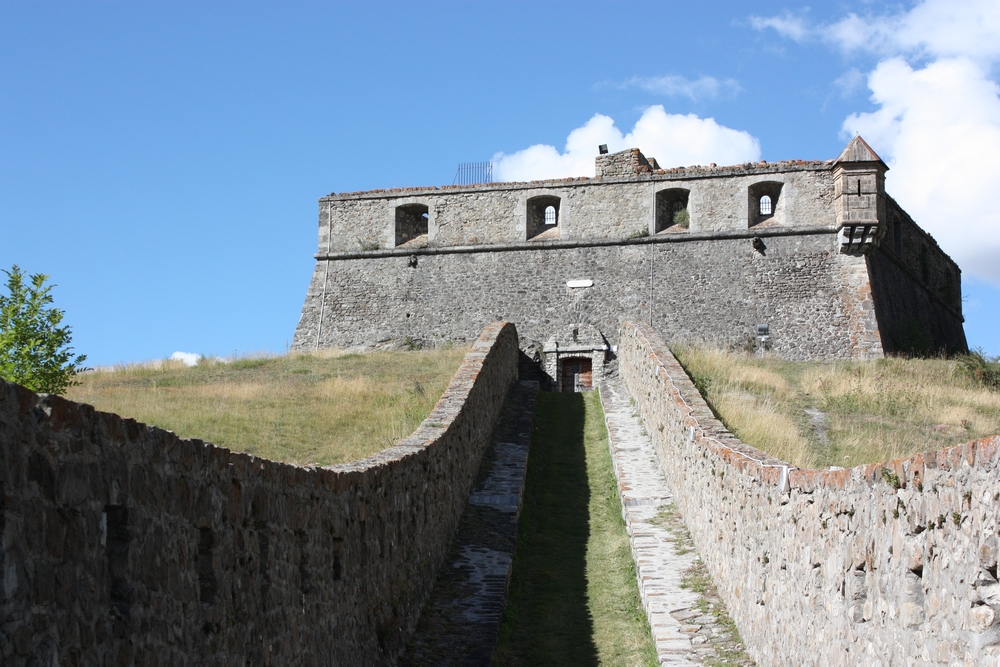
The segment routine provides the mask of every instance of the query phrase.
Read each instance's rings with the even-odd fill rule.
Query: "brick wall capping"
[[[348,476],[374,468],[391,464],[420,452],[447,432],[461,409],[482,366],[485,354],[471,351],[467,356],[428,418],[410,435],[380,452],[358,460],[329,466],[303,465],[272,460],[222,447],[196,438],[179,438],[169,431],[110,413],[104,413],[87,404],[76,403],[57,395],[37,394],[19,385],[0,380],[0,400],[9,392],[16,393],[22,416],[34,411],[39,421],[46,421],[54,436],[79,425],[88,414],[110,421],[119,421],[129,433],[119,446],[125,446],[129,440],[140,441],[146,433],[154,435],[165,449],[177,443],[186,443],[201,455],[205,464],[219,471],[226,471],[238,465],[241,471],[257,468],[258,473],[285,476],[290,484],[313,484],[317,477],[326,477],[331,474]],[[500,335],[514,331],[514,324],[507,322],[498,322],[488,326],[473,345],[489,348]],[[52,449],[61,449],[71,443],[57,437],[47,441]]]
[[[670,394],[678,404],[692,409],[692,415],[686,420],[689,426],[695,428],[695,441],[713,457],[764,484],[777,484],[781,468],[788,466],[790,488],[807,494],[822,489],[843,489],[848,480],[863,481],[872,486],[887,484],[883,470],[898,477],[900,488],[922,481],[925,468],[957,471],[964,467],[996,466],[1000,461],[1000,434],[945,448],[882,462],[838,469],[800,469],[740,441],[716,418],[679,363],[656,333],[645,323],[624,322],[621,333],[631,329],[643,336],[649,344],[650,354],[657,366],[657,371],[665,380]]]
[[[765,161],[728,166],[708,166],[696,165],[655,170],[635,176],[621,177],[572,177],[521,182],[509,181],[469,185],[421,186],[335,193],[320,198],[320,202],[361,199],[380,199],[438,194],[442,192],[455,193],[544,188],[558,188],[586,186],[592,184],[609,184],[682,180],[805,171],[830,171],[833,167],[833,160],[821,161],[791,160],[769,163]]]

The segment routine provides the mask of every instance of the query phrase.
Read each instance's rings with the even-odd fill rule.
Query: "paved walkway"
[[[658,465],[651,439],[645,430],[625,388],[617,378],[611,378],[602,385],[600,390],[623,510],[637,571],[640,593],[651,627],[661,665],[678,666],[700,665],[709,660],[718,665],[753,665],[742,651],[742,645],[678,515],[670,491]],[[706,591],[699,594],[694,588]]]
[[[538,382],[519,382],[512,387],[493,435],[493,444],[485,454],[467,506],[460,523],[449,559],[444,565],[411,639],[399,661],[399,666],[472,667],[487,667],[491,660],[505,603],[517,533],[517,522],[520,511],[536,396],[538,391]]]

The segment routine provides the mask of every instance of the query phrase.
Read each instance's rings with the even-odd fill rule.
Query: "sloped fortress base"
[[[843,470],[798,470],[740,442],[716,419],[674,356],[647,325],[625,324],[619,333],[619,369],[657,449],[658,460],[685,522],[751,654],[758,664],[776,667],[852,667],[1000,665],[1000,585],[996,579],[1000,523],[1000,435],[901,460]]]
[[[0,665],[392,665],[403,647],[443,562],[505,397],[518,372],[518,338],[513,324],[493,323],[484,330],[427,420],[409,437],[378,454],[353,463],[322,468],[307,468],[260,459],[151,427],[54,396],[38,396],[17,385],[0,382]]]

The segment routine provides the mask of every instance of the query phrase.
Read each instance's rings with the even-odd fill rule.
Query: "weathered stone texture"
[[[628,243],[579,248],[539,248],[473,253],[401,255],[318,262],[294,342],[294,348],[370,346],[408,337],[421,342],[463,341],[487,323],[501,318],[517,322],[523,347],[538,346],[571,324],[593,324],[613,343],[620,323],[625,318],[649,321],[651,259],[654,327],[668,340],[703,341],[728,347],[745,345],[758,322],[770,323],[773,349],[788,358],[841,358],[882,356],[864,258],[840,254],[834,233],[824,234],[764,237],[765,250],[756,251],[750,238],[682,238],[679,243]],[[593,287],[571,289],[566,282],[578,279],[594,280]]]
[[[750,223],[749,187],[766,181],[782,184],[776,215],[767,223],[795,226],[835,226],[833,171],[827,163],[806,164],[757,165],[735,168],[673,170],[627,178],[577,178],[526,183],[500,183],[472,186],[437,188],[414,188],[333,195],[320,199],[319,249],[324,252],[350,252],[394,247],[396,207],[416,203],[429,206],[428,246],[437,247],[523,242],[527,240],[525,217],[527,200],[544,195],[560,197],[560,239],[622,239],[655,232],[654,221],[655,196],[657,191],[679,188],[689,190],[690,231],[745,231]]]
[[[773,666],[907,666],[1000,665],[1000,586],[997,582],[997,536],[1000,529],[1000,435],[909,458],[844,470],[790,470],[788,488],[781,488],[783,463],[740,442],[718,422],[674,357],[648,325],[625,324],[619,339],[619,369],[657,447],[660,466],[674,491],[679,509],[751,653],[759,664]]]
[[[483,332],[430,416],[414,434],[379,454],[353,463],[325,468],[305,468],[235,453],[52,396],[38,396],[16,385],[0,382],[0,566],[0,663],[7,665],[391,665],[405,643],[448,549],[507,390],[518,374],[518,341],[513,325],[495,322]]]
[[[837,160],[661,169],[636,148],[596,158],[596,177],[332,194],[320,200],[318,260],[292,347],[296,348],[467,340],[485,323],[502,315],[522,325],[522,341],[535,348],[566,325],[593,324],[613,343],[619,323],[627,318],[648,321],[667,339],[701,341],[723,346],[751,344],[756,322],[771,324],[773,350],[785,358],[872,358],[891,352],[965,351],[962,327],[960,273],[952,261],[884,192],[885,165],[860,138],[855,138]],[[427,233],[402,246],[396,228],[397,210],[416,205],[427,208]],[[578,279],[594,281],[594,288],[572,291],[564,283]],[[557,211],[557,224],[541,222],[549,205]]]

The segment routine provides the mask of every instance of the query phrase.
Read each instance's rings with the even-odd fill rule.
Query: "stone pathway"
[[[460,523],[449,559],[444,565],[411,639],[398,662],[399,666],[488,666],[491,660],[505,603],[516,539],[538,382],[521,382],[512,387],[493,435],[493,444],[485,455],[467,506]]]
[[[744,652],[738,636],[678,514],[671,493],[659,468],[651,439],[645,430],[625,388],[617,378],[608,378],[600,389],[614,465],[626,524],[636,565],[641,598],[650,623],[660,664],[672,666],[699,665],[754,665]]]

